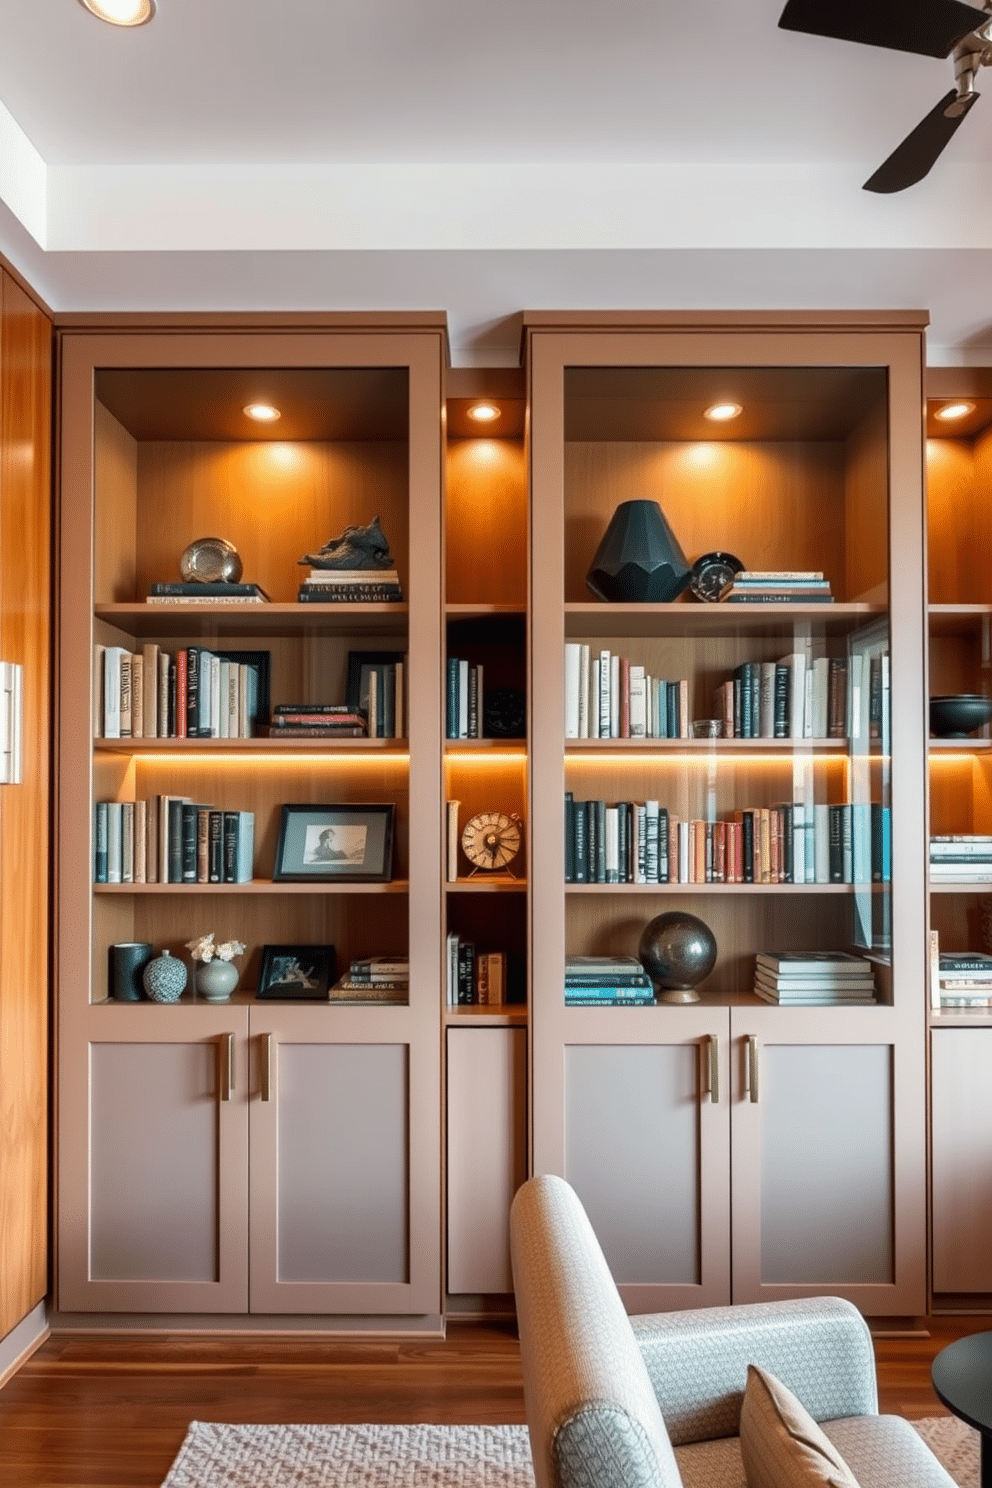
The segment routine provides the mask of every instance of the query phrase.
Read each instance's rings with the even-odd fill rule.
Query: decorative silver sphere
[[[710,928],[699,918],[686,912],[670,911],[655,917],[644,927],[638,947],[638,957],[654,984],[658,1000],[675,1003],[693,1003],[701,1000],[694,987],[713,970],[717,956],[717,942]]]

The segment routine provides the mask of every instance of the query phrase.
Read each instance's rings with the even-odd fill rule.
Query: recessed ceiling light
[[[704,416],[713,421],[727,421],[738,417],[743,411],[742,406],[733,402],[718,402],[704,410]]]
[[[252,403],[242,408],[245,415],[259,422],[274,422],[281,417],[281,411],[269,404],[261,403]]]
[[[135,27],[145,24],[153,18],[156,8],[155,0],[80,0],[81,4],[96,17],[111,24],[128,27]]]
[[[501,415],[501,410],[493,404],[488,402],[480,402],[471,406],[468,410],[468,416],[477,421],[486,423],[496,421]]]
[[[953,421],[964,418],[974,410],[975,404],[965,401],[957,401],[946,404],[935,412],[935,418],[946,421]]]

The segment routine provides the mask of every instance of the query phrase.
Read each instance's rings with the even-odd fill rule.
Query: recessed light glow
[[[156,5],[154,0],[80,0],[81,4],[96,17],[111,24],[128,27],[140,26],[151,20],[155,13]]]
[[[935,412],[935,418],[945,421],[953,421],[961,419],[974,411],[975,404],[965,401],[957,401],[946,404]]]
[[[281,418],[281,412],[272,405],[258,402],[250,404],[244,407],[243,412],[249,417],[260,422],[273,422]]]
[[[490,423],[498,419],[501,415],[501,410],[493,404],[488,402],[480,402],[471,406],[468,410],[468,416],[477,422]]]
[[[743,410],[741,405],[733,402],[719,402],[704,410],[704,416],[713,421],[721,422],[731,420],[739,416]]]

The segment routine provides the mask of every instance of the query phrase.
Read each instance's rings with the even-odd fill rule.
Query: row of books
[[[219,651],[193,646],[169,653],[152,641],[133,653],[120,646],[95,645],[94,692],[94,735],[107,739],[148,738],[250,738],[268,713],[269,652]]]
[[[576,800],[571,792],[565,794],[565,883],[885,883],[891,879],[891,809],[878,803],[799,804],[784,803],[735,811],[730,819],[680,819],[656,800],[610,803],[603,800]]]
[[[931,882],[966,883],[992,883],[992,835],[974,834],[938,834],[931,837],[929,850]]]
[[[348,971],[331,986],[329,993],[330,1000],[342,1002],[392,1004],[397,1005],[407,1003],[409,994],[409,959],[405,956],[384,955],[367,958],[355,958],[350,961]]]
[[[253,879],[254,812],[222,809],[178,796],[160,795],[131,801],[99,801],[95,803],[94,840],[94,883],[245,883]]]
[[[150,604],[253,604],[267,602],[270,596],[255,582],[196,582],[176,581],[152,583],[146,602]]]
[[[787,603],[804,604],[833,602],[829,581],[825,579],[822,571],[754,571],[744,570],[736,575],[721,591],[720,598],[723,602],[740,603]]]
[[[654,985],[640,961],[632,957],[590,956],[574,955],[566,957],[564,984],[565,1004],[572,1006],[622,1006],[655,1005]]]
[[[483,737],[483,665],[471,663],[463,658],[449,656],[447,660],[446,685],[446,737],[453,740]]]
[[[887,653],[812,657],[797,651],[775,661],[745,661],[713,692],[712,715],[724,738],[878,739],[887,749],[889,730],[889,659]],[[650,676],[644,666],[603,648],[595,655],[586,642],[565,643],[565,738],[688,738],[692,731],[689,679],[667,680]]]
[[[864,957],[841,951],[759,952],[755,958],[754,991],[761,1000],[779,1005],[800,1006],[834,1005],[853,1006],[871,1005],[876,1003],[873,964]]]
[[[402,600],[403,595],[397,569],[343,570],[316,569],[299,585],[298,600],[302,603],[336,603],[395,602]]]
[[[446,941],[446,1001],[449,1006],[500,1005],[507,1003],[507,960],[504,952],[479,951],[472,940],[460,937],[456,932],[449,932]]]
[[[992,955],[983,952],[961,951],[940,952],[937,931],[931,933],[931,1005],[936,1008],[954,1008],[963,1009],[992,1007]]]

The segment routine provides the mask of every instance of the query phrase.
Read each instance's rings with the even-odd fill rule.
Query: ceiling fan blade
[[[959,99],[956,90],[951,90],[902,142],[864,184],[863,189],[879,193],[895,193],[915,184],[926,176],[979,95],[972,93]],[[961,110],[950,117],[946,111],[957,100]]]
[[[946,58],[960,41],[989,19],[988,12],[957,0],[788,0],[779,21],[780,28],[929,56]]]

